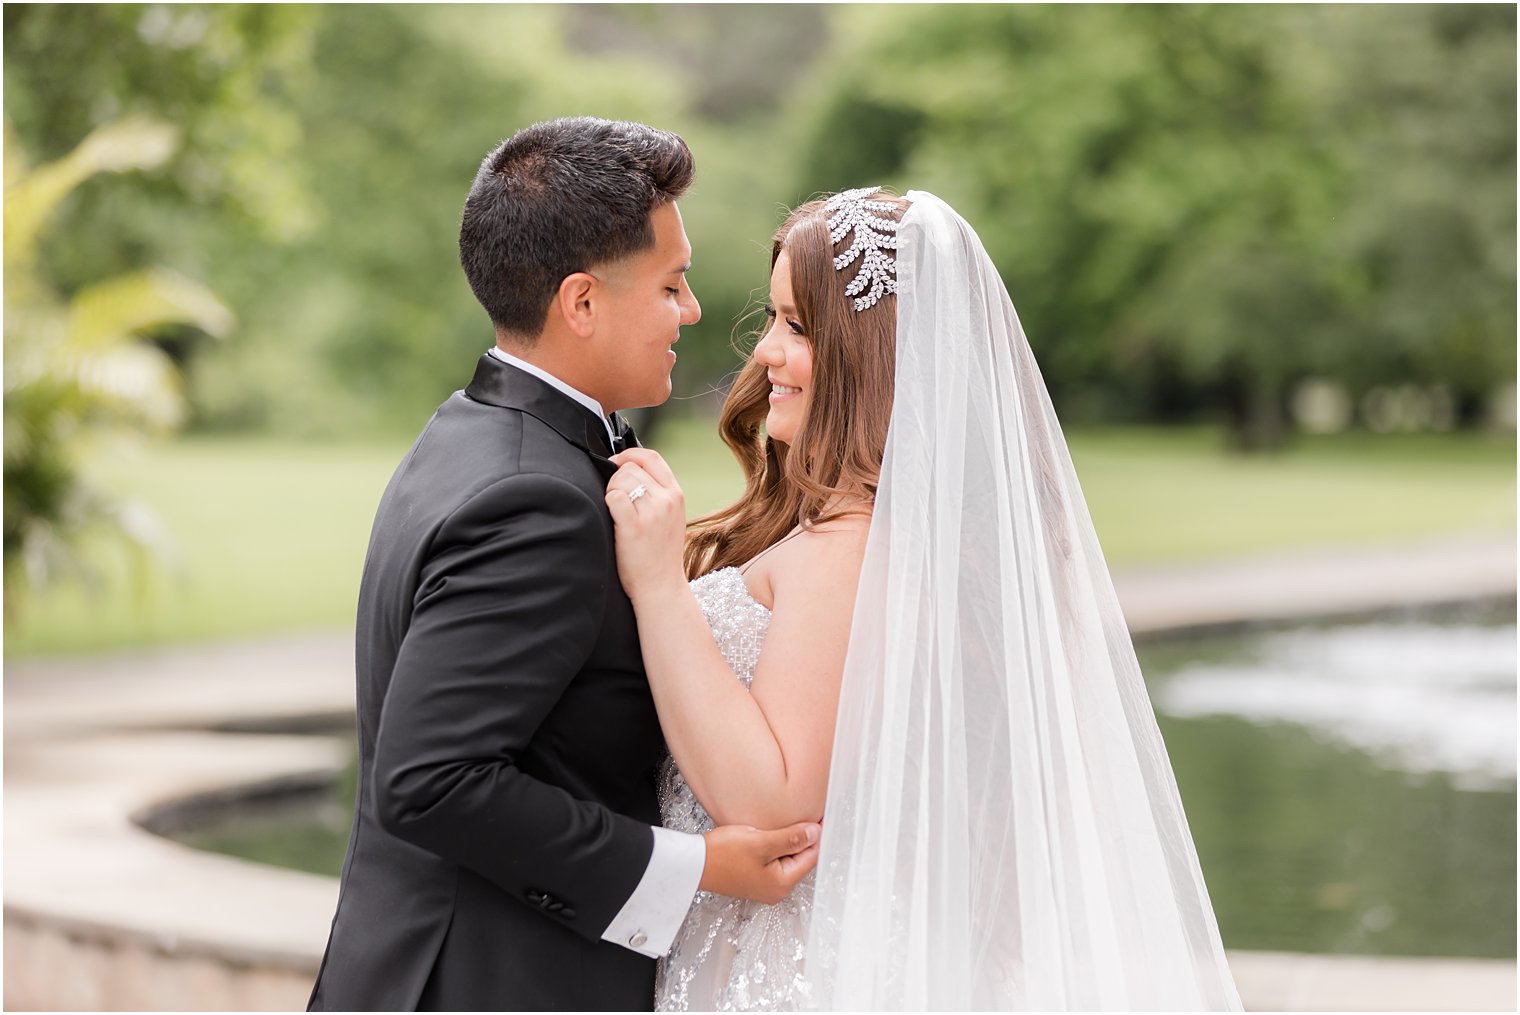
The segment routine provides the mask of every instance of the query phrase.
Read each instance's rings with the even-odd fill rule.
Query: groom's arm
[[[518,767],[521,754],[588,656],[599,635],[607,597],[605,556],[610,552],[600,506],[568,482],[541,475],[520,475],[493,484],[455,511],[435,536],[384,703],[377,736],[373,790],[380,820],[390,833],[489,879],[510,894],[591,940],[600,939],[644,876],[653,852],[653,832],[646,825],[528,775]]]

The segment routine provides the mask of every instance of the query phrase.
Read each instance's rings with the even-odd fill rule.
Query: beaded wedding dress
[[[654,1009],[661,1011],[797,1010],[806,1007],[806,986],[801,975],[815,878],[811,873],[779,904],[767,905],[699,891],[667,957],[659,962]],[[717,570],[692,581],[692,588],[727,664],[747,688],[752,682],[771,614],[750,596],[739,568]],[[660,772],[659,795],[664,826],[683,832],[704,833],[715,826],[671,760],[667,758]]]

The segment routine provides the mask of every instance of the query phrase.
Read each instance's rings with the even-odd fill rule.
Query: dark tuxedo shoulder
[[[430,596],[469,574],[476,586],[489,574],[488,582],[500,582],[531,562],[558,587],[572,591],[573,610],[554,620],[567,622],[572,612],[586,625],[572,641],[592,643],[605,611],[609,569],[615,568],[612,533],[607,530],[605,505],[592,500],[587,492],[568,480],[542,472],[521,472],[501,478],[470,496],[444,518],[430,538],[415,600],[417,609]]]
[[[439,408],[397,472],[393,490],[398,499],[435,518],[448,515],[481,492],[510,476],[540,474],[567,482],[591,500],[604,514],[605,481],[593,456],[565,440],[558,432],[533,416],[517,410],[478,403],[457,392]]]
[[[568,480],[585,489],[596,491],[599,502],[606,486],[594,458],[585,450],[567,441],[556,429],[528,412],[474,401],[458,391],[440,407],[431,425],[419,440],[420,449],[449,456],[456,467],[482,480],[517,473],[543,473]]]

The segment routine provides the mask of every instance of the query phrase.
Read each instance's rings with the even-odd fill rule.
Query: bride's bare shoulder
[[[777,551],[788,551],[778,555],[773,580],[777,582],[789,580],[818,581],[836,577],[853,584],[857,577],[869,533],[871,515],[867,508],[853,511],[812,526],[798,533]]]

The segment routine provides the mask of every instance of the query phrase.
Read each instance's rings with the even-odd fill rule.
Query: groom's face
[[[598,321],[598,349],[605,362],[603,404],[609,411],[662,404],[671,394],[671,371],[677,357],[672,347],[679,338],[679,326],[698,322],[702,311],[686,280],[692,252],[679,211],[673,201],[657,208],[650,214],[655,241],[650,249],[596,270],[606,289],[608,314]]]

